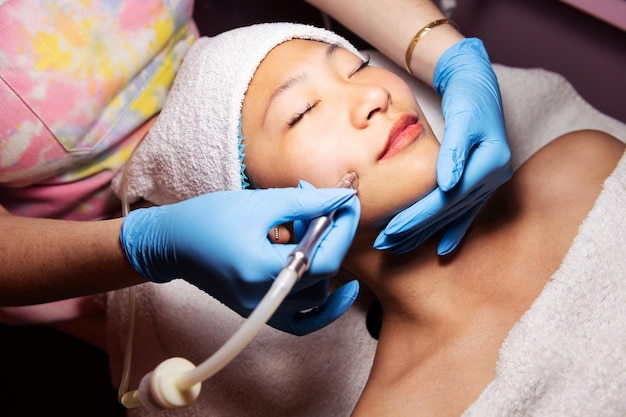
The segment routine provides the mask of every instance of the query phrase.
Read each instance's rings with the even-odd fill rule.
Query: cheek
[[[303,179],[309,182],[318,188],[322,187],[327,188],[334,187],[337,182],[344,174],[348,172],[350,164],[347,157],[350,155],[346,146],[338,141],[333,142],[318,141],[311,143],[302,147],[292,156],[297,162],[297,168],[296,170],[299,174],[299,179]]]
[[[244,161],[247,173],[256,188],[296,187],[299,180],[304,180],[319,188],[324,187],[333,187],[342,175],[346,173],[345,160],[346,150],[329,142],[321,141],[316,142],[311,140],[301,142],[289,141],[281,146],[276,146],[270,141],[250,143],[245,148],[246,156]]]
[[[256,135],[255,137],[244,141],[244,151],[245,155],[244,162],[246,166],[246,172],[252,184],[255,188],[276,188],[293,187],[297,186],[298,178],[299,162],[298,153],[289,146],[284,145],[289,141],[281,141],[268,135],[266,136]]]
[[[270,141],[262,139],[257,138],[244,141],[244,149],[245,157],[243,162],[246,166],[246,172],[252,184],[255,188],[265,188],[278,187],[282,177],[281,171],[284,167],[281,157]]]

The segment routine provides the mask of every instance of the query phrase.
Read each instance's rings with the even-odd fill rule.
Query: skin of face
[[[436,163],[439,144],[408,85],[395,74],[387,70],[369,65],[360,57],[345,49],[315,41],[295,39],[279,44],[262,61],[249,85],[242,108],[242,131],[244,138],[246,171],[255,188],[296,187],[299,180],[304,180],[317,187],[333,187],[343,174],[354,170],[359,176],[358,194],[361,204],[360,227],[379,228],[396,213],[419,199],[436,186]]]

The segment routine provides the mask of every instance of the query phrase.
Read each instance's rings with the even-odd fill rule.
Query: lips
[[[395,155],[400,152],[416,140],[418,136],[422,133],[423,127],[416,116],[407,114],[399,118],[394,124],[389,134],[386,147],[383,151],[379,160],[387,159]]]

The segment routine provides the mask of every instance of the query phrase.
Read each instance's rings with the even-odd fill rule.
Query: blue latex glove
[[[506,137],[501,98],[497,79],[481,40],[469,38],[461,41],[450,47],[441,57],[436,66],[434,76],[434,89],[443,96],[442,107],[445,124],[443,137],[437,163],[437,177],[438,187],[422,199],[395,216],[377,238],[374,245],[377,250],[389,249],[393,252],[404,253],[414,249],[438,231],[446,227],[438,246],[438,253],[443,256],[454,250],[462,239],[476,214],[492,193],[512,176],[510,162],[511,154]]]
[[[274,226],[296,220],[315,217],[338,209],[332,228],[318,247],[308,272],[296,285],[285,301],[269,321],[271,326],[290,333],[300,335],[311,333],[331,323],[350,307],[358,294],[359,288],[357,281],[349,282],[328,296],[328,279],[337,272],[354,236],[360,215],[360,205],[354,190],[336,189],[305,190],[293,188],[233,191],[211,193],[175,204],[132,211],[124,220],[120,238],[124,251],[135,270],[148,280],[159,283],[181,278],[193,284],[245,317],[257,306],[286,262],[295,245],[271,244],[267,234]]]

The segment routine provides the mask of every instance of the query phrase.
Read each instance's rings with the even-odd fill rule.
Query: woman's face
[[[268,54],[255,73],[245,97],[242,112],[242,132],[244,137],[246,170],[256,188],[294,187],[301,178],[318,187],[333,187],[342,175],[354,170],[359,176],[358,196],[361,202],[361,227],[368,225],[378,227],[399,211],[422,197],[436,185],[435,168],[439,145],[409,87],[396,75],[386,70],[370,66],[348,50],[309,40],[291,40],[276,47]]]

